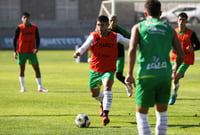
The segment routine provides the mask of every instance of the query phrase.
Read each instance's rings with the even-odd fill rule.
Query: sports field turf
[[[47,93],[41,93],[37,92],[37,87],[32,67],[27,63],[25,74],[25,80],[27,92],[23,93],[19,93],[20,87],[18,78],[19,68],[16,61],[13,57],[12,51],[0,51],[0,135],[135,135],[137,134],[135,114],[135,103],[134,99],[135,95],[131,98],[128,98],[124,87],[120,82],[115,79],[115,83],[113,87],[113,101],[110,113],[110,119],[111,121],[106,127],[101,124],[102,119],[99,115],[99,110],[100,110],[98,102],[91,98],[88,88],[89,68],[89,63],[76,63],[72,56],[74,52],[65,50],[63,51],[40,51],[38,54],[42,76],[43,86],[51,91]],[[168,135],[200,135],[200,62],[198,59],[193,67],[192,65],[186,73],[185,78],[181,80],[181,84],[178,99],[175,105],[169,107],[169,120]],[[87,113],[91,119],[91,124],[89,128],[77,128],[74,122],[76,115],[80,113]],[[155,113],[154,108],[151,108],[149,114],[149,122],[154,135],[155,119]],[[195,56],[200,57],[200,52],[197,52]]]

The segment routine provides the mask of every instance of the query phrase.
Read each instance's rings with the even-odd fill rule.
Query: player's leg
[[[113,79],[114,81],[114,73],[112,72],[107,72],[105,73],[104,73],[103,77],[102,77],[104,89],[104,93],[103,104],[103,119],[102,123],[105,127],[110,121],[109,119],[108,116],[112,102],[112,86],[114,82]]]
[[[100,110],[101,108],[100,112],[100,116],[103,116],[103,108],[102,103],[103,105],[103,99],[104,95],[103,94],[100,90],[100,88],[102,84],[101,78],[103,74],[102,73],[98,73],[94,71],[90,70],[89,86],[90,88],[91,96],[100,103]]]
[[[156,135],[166,135],[168,124],[168,117],[167,108],[168,104],[161,104],[157,103],[156,106],[156,124],[155,131]]]
[[[123,76],[124,64],[124,59],[126,58],[122,57],[118,57],[116,64],[116,77],[119,81],[123,83],[126,89],[128,97],[131,97],[132,95],[132,89],[131,89],[126,85],[124,81],[125,81],[125,77]]]
[[[157,89],[158,88],[160,88],[156,90],[156,95],[155,97],[156,101],[155,105],[156,109],[156,125],[155,129],[156,135],[166,135],[168,124],[168,115],[167,111],[169,98],[170,98],[171,86],[171,77],[168,77],[168,80],[167,77],[163,77],[165,78],[162,78],[158,80],[157,79],[158,85]]]
[[[136,113],[137,127],[139,135],[151,135],[151,131],[150,126],[148,122],[148,113],[149,107],[153,107],[155,103],[155,91],[156,81],[154,79],[150,78],[146,78],[141,79],[139,78],[135,81],[137,81],[136,86]]]
[[[44,88],[43,88],[42,84],[41,75],[39,64],[36,54],[32,54],[31,52],[30,57],[30,61],[35,72],[36,81],[38,86],[38,91],[41,92],[48,92],[48,90]]]
[[[19,79],[20,85],[21,87],[20,92],[25,92],[26,91],[24,78],[25,74],[25,65],[27,58],[27,57],[26,53],[18,53],[18,57],[16,58],[18,58],[19,70]]]
[[[169,100],[169,105],[173,105],[175,102],[178,95],[178,91],[180,86],[180,84],[179,80],[184,77],[184,75],[186,71],[189,67],[190,66],[184,63],[182,64],[181,65],[177,71],[175,78],[176,78],[176,82],[174,79],[173,82],[172,95],[170,101]]]
[[[123,76],[124,62],[124,57],[118,57],[116,64],[116,77],[118,80],[124,84],[125,84],[124,79],[125,81],[125,77]]]
[[[24,78],[25,66],[26,65],[19,65],[20,72],[19,75],[20,86],[21,86],[20,92],[25,92],[26,91]]]
[[[137,105],[136,106],[136,118],[137,124],[138,134],[141,135],[151,135],[151,131],[150,126],[148,122],[148,112],[149,108],[147,107],[141,107]]]

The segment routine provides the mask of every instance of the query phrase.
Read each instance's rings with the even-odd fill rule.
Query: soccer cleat
[[[40,88],[39,90],[38,88],[38,92],[48,92],[48,90],[44,88]]]
[[[127,93],[128,97],[131,97],[133,93],[132,94],[132,89],[130,88],[126,85],[125,86]]]
[[[103,107],[104,106],[100,105],[100,117],[104,116],[103,115]]]
[[[177,96],[177,94],[173,94],[169,102],[169,105],[173,105],[175,103]]]
[[[26,92],[26,89],[24,88],[23,87],[20,91],[21,93]]]
[[[103,116],[102,125],[106,126],[110,121],[108,117],[107,116]]]

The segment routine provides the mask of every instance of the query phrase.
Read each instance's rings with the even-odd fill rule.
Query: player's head
[[[178,26],[181,27],[185,27],[187,22],[188,16],[186,13],[183,12],[179,14],[177,20]]]
[[[30,14],[28,12],[24,12],[22,15],[21,19],[23,23],[23,24],[27,25],[31,22],[29,20],[30,18]]]
[[[108,17],[104,15],[100,15],[102,16],[98,16],[97,21],[104,22],[104,23],[108,23],[109,21]]]
[[[25,12],[21,15],[29,18],[30,17],[30,13],[26,12]]]
[[[98,17],[97,20],[97,29],[99,33],[99,34],[103,35],[107,32],[109,24],[109,20],[107,16],[102,15]]]
[[[188,19],[188,15],[186,13],[182,12],[177,16],[180,17],[185,18],[187,20]]]
[[[112,29],[117,26],[118,20],[117,16],[111,16],[109,22],[109,24],[111,28]]]
[[[146,18],[148,16],[157,17],[155,18],[160,17],[161,13],[161,5],[160,1],[156,0],[147,0],[145,4],[145,11],[146,9],[145,14]]]

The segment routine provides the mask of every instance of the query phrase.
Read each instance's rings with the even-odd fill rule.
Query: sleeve
[[[129,46],[130,39],[129,41],[129,39],[122,36],[121,34],[117,33],[117,42],[122,44],[125,45]]]
[[[36,28],[36,48],[38,49],[40,44],[40,40],[39,31],[37,27]]]
[[[89,47],[93,42],[94,39],[92,35],[91,36],[90,34],[86,40],[82,45],[76,52],[78,52],[82,55]]]
[[[193,46],[194,51],[199,50],[200,48],[200,43],[198,38],[197,37],[195,32],[193,32],[191,36],[191,42]]]
[[[13,41],[13,51],[16,52],[17,50],[17,44],[20,32],[20,28],[18,26],[15,31],[15,33]]]

